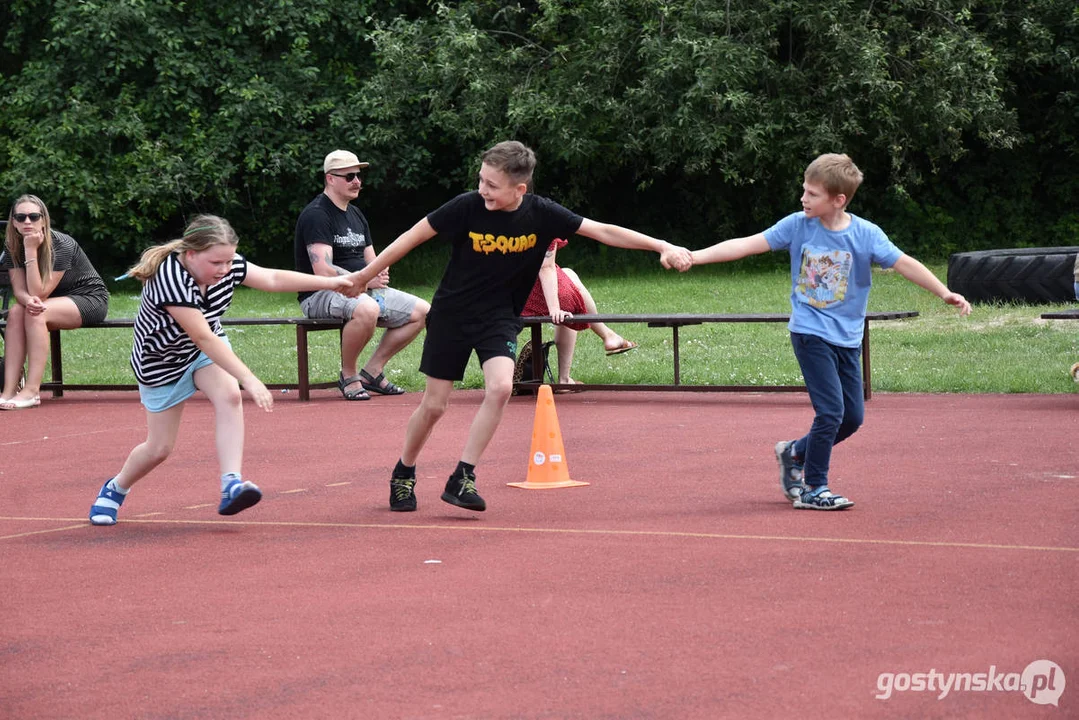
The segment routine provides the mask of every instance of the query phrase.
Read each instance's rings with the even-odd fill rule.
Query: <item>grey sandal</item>
[[[363,388],[368,391],[384,395],[397,395],[404,394],[406,391],[402,388],[385,379],[384,374],[380,373],[377,377],[373,377],[364,370],[361,370],[359,376]]]
[[[354,401],[371,400],[370,396],[364,386],[363,380],[360,374],[345,378],[341,372],[339,375],[338,386],[345,400]],[[362,383],[360,390],[349,390],[346,388],[358,382]]]

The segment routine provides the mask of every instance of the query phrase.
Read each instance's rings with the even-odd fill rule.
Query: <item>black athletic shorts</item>
[[[475,350],[481,366],[492,357],[506,357],[516,360],[517,340],[523,325],[518,317],[479,321],[458,321],[454,319],[428,314],[426,324],[426,331],[420,367],[421,372],[432,378],[455,381],[462,380],[473,350]]]

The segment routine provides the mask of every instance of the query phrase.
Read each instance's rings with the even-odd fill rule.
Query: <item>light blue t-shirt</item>
[[[792,312],[788,327],[791,332],[815,335],[834,345],[853,348],[861,345],[871,283],[871,264],[876,263],[885,268],[890,268],[902,254],[878,226],[855,215],[846,229],[836,232],[824,228],[818,218],[807,219],[802,211],[785,217],[763,233],[772,251],[789,249],[792,284],[791,300]]]

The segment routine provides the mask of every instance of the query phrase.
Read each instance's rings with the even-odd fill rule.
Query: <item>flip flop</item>
[[[610,356],[623,353],[637,348],[639,343],[623,339],[622,343],[619,347],[610,350],[606,350],[606,355]]]
[[[553,394],[563,394],[580,393],[585,391],[583,389],[573,388],[560,388],[552,391]],[[571,385],[576,385],[581,384],[571,378],[568,384]]]

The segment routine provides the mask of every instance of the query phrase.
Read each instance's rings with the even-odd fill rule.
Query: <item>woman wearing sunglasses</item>
[[[72,237],[51,229],[49,214],[45,204],[34,195],[23,195],[16,200],[10,212],[6,229],[6,251],[3,265],[9,272],[11,287],[16,303],[10,308],[5,335],[5,357],[3,389],[0,393],[0,410],[15,410],[40,405],[40,389],[49,348],[49,330],[75,328],[105,320],[109,296],[104,283],[78,244]],[[24,385],[20,391],[18,385],[25,361],[27,366]]]

